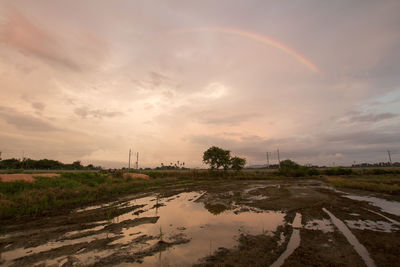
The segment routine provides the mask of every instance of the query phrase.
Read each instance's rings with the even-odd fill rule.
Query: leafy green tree
[[[246,163],[246,159],[245,158],[235,157],[237,156],[233,157],[232,157],[230,161],[231,163],[231,168],[234,170],[239,171],[243,169]]]
[[[281,162],[280,165],[279,173],[282,175],[289,177],[304,177],[309,175],[308,171],[309,169],[308,167],[302,166],[291,160],[288,159]]]
[[[83,166],[82,166],[80,161],[74,161],[72,164],[73,168],[77,170],[78,170],[82,169]]]
[[[230,152],[229,150],[225,150],[221,148],[214,146],[205,151],[203,155],[203,162],[210,165],[211,169],[218,169],[223,166],[224,170],[227,170],[229,168],[230,164]]]
[[[13,158],[11,159],[7,159],[0,161],[0,168],[3,169],[17,169],[21,167],[21,163],[20,160]]]
[[[287,159],[281,162],[280,163],[280,167],[281,169],[290,170],[297,169],[301,166],[300,165],[293,161],[289,159]]]

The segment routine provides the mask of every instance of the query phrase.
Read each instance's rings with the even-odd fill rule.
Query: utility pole
[[[389,159],[390,165],[392,165],[391,153],[390,150],[387,150],[388,155]]]
[[[128,172],[130,172],[130,168],[131,156],[131,149],[129,149],[129,154],[128,167]]]
[[[136,168],[138,171],[138,166],[139,156],[139,152],[137,152],[136,157],[137,155],[136,164]]]
[[[2,160],[2,156],[1,158],[2,154],[2,151],[0,151],[0,160]]]
[[[268,170],[270,165],[269,164],[269,152],[266,152],[267,160],[267,166]]]
[[[280,156],[279,149],[278,147],[277,152],[278,157],[279,169],[280,167]]]
[[[24,150],[22,150],[22,158],[21,163],[22,169],[24,169],[24,165],[25,159]]]

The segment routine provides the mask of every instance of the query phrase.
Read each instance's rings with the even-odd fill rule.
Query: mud
[[[389,196],[358,191],[336,191],[320,181],[295,179],[280,181],[210,181],[146,192],[122,198],[117,201],[67,211],[62,215],[38,218],[16,223],[8,222],[3,226],[0,238],[1,263],[5,266],[184,266],[192,265],[203,266],[350,266],[399,266],[400,241],[399,202]]]

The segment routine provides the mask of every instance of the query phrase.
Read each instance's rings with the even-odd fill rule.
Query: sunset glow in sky
[[[129,148],[140,152],[140,166],[153,167],[179,160],[190,167],[204,167],[201,161],[203,151],[213,145],[231,150],[233,155],[246,157],[249,164],[265,164],[266,151],[275,152],[279,147],[282,159],[289,158],[303,164],[348,165],[354,162],[371,162],[388,161],[386,151],[393,151],[392,161],[400,161],[400,118],[400,1],[266,1],[262,0],[180,1],[93,0],[81,1],[59,0],[0,0],[0,150],[5,158],[26,156],[34,159],[47,158],[56,159],[67,163],[77,160],[107,167],[126,166]],[[272,162],[277,160],[273,153]]]

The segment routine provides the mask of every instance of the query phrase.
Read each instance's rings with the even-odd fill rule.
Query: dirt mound
[[[124,178],[132,177],[133,178],[138,178],[147,179],[151,178],[149,176],[145,174],[133,173],[124,173]]]
[[[60,175],[61,174],[53,173],[35,173],[33,174],[0,174],[0,180],[3,182],[10,182],[20,180],[28,181],[29,182],[33,182],[35,179],[35,177],[59,177]]]

